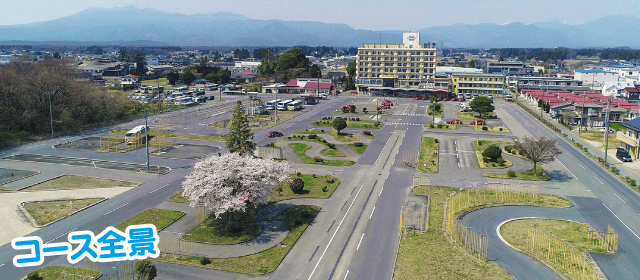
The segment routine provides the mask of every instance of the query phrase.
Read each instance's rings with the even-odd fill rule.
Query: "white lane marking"
[[[556,158],[557,161],[562,164],[564,168],[575,178],[579,180],[580,180],[579,178],[575,176],[576,175],[572,173],[560,160]]]
[[[613,193],[615,196],[619,198],[622,202],[626,204],[626,202],[619,196],[615,193]]]
[[[345,280],[346,280],[349,273],[349,270],[347,270],[347,271],[344,278],[342,279]]]
[[[577,164],[581,166],[579,167],[581,167],[585,170],[587,169],[579,163]]]
[[[569,156],[570,158],[574,158],[569,155],[571,154],[569,154],[566,155]]]
[[[374,206],[370,215],[369,219],[371,219],[373,214],[375,210],[375,206]]]
[[[163,188],[168,186],[170,184],[167,184],[157,189],[150,192],[149,194],[150,194],[159,190]]]
[[[391,139],[391,137],[390,137],[385,145],[381,151],[381,152],[378,157],[374,164],[375,165],[376,165],[379,159],[382,154],[382,153]]]
[[[593,177],[599,182],[604,185],[605,184],[601,181],[595,176]]]
[[[388,173],[386,177],[387,180],[390,173]]]
[[[124,204],[118,207],[117,208],[110,211],[104,214],[105,215],[109,214],[129,204],[130,203],[125,203],[127,204]]]
[[[78,228],[75,228],[55,238],[50,240],[51,241],[46,242],[45,244],[47,244],[67,234],[77,229]]]
[[[383,190],[383,188],[381,188],[381,190],[379,194],[379,198]]]
[[[392,167],[395,163],[395,159],[396,161],[395,157],[393,162],[392,163]]]
[[[603,203],[603,206],[609,210],[621,223],[639,239],[640,239],[640,238],[634,231],[630,229],[630,227],[625,224],[610,208]]]
[[[334,232],[334,233],[328,243],[319,259],[311,273],[308,279],[311,279],[317,268],[320,262],[324,256],[330,245],[335,236],[340,228],[340,227],[350,210],[353,204],[357,198],[363,186],[362,184],[360,188],[346,212],[341,221]]]
[[[355,250],[359,250],[359,248],[363,239],[364,235],[364,231],[359,242],[357,246],[357,249]]]
[[[457,163],[460,170],[461,166],[460,162]]]

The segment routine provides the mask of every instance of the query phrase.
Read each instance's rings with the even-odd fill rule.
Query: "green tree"
[[[186,68],[181,76],[182,80],[185,84],[190,85],[194,80],[195,82],[196,78],[194,74],[190,68]]]
[[[171,85],[175,85],[176,81],[180,79],[180,74],[176,71],[172,71],[168,73],[167,72],[166,77]]]
[[[349,107],[349,111],[352,113],[356,113],[357,109],[355,105],[352,105]]]
[[[309,76],[312,78],[321,78],[321,71],[318,65],[314,64],[309,68]]]
[[[495,110],[495,108],[492,104],[491,100],[490,99],[486,97],[481,96],[475,98],[469,103],[469,107],[474,111],[481,114],[482,119],[486,119],[486,114]]]
[[[501,150],[498,146],[492,145],[490,146],[485,148],[482,153],[482,156],[492,162],[496,162],[498,158],[501,158]]]
[[[150,260],[146,259],[137,262],[134,267],[135,271],[138,275],[138,279],[149,280],[153,280],[157,275],[157,269],[154,264],[152,264]]]
[[[347,126],[346,120],[340,117],[337,117],[333,120],[332,127],[337,130],[338,134],[339,134],[341,130],[345,129]]]
[[[356,72],[356,62],[354,61],[350,61],[346,69],[348,75],[344,78],[343,83],[345,87],[345,90],[351,90],[355,89],[355,84],[354,82],[356,78],[355,76]]]
[[[244,108],[241,101],[237,101],[230,124],[230,130],[225,138],[226,142],[226,147],[231,153],[252,154],[256,147],[255,143],[251,141],[254,137],[253,133],[249,127],[249,123],[244,111]]]
[[[296,68],[300,68],[307,69],[310,67],[310,63],[308,59],[307,59],[303,50],[296,47],[284,53],[279,59],[277,63],[276,70],[277,74],[285,74],[291,69]]]

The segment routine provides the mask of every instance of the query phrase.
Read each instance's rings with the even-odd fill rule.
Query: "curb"
[[[65,216],[41,226],[37,224],[35,220],[28,212],[23,206],[29,203],[41,202],[60,201],[64,201],[65,199],[48,200],[42,201],[33,201],[21,202],[18,206],[19,208],[23,213],[30,221],[34,227],[38,228],[42,228],[61,220],[71,216],[84,210],[98,204],[108,200],[108,198],[102,198],[102,200],[82,208],[66,216]]]

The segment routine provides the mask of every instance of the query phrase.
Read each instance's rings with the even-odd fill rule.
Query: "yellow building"
[[[502,94],[504,86],[505,76],[498,74],[451,74],[451,91],[457,94]]]
[[[420,34],[415,32],[403,33],[403,44],[375,43],[365,43],[359,48],[356,63],[356,87],[359,93],[368,93],[386,91],[390,93],[404,92],[420,93],[433,92],[437,51],[435,44],[420,44]]]

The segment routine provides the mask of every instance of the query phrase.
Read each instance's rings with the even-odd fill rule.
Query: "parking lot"
[[[4,168],[0,168],[0,184],[4,184],[22,179],[39,173],[38,171],[25,170],[13,169]]]
[[[156,166],[152,166],[151,170],[146,170],[146,164],[139,164],[119,162],[89,159],[83,158],[76,158],[55,156],[31,154],[20,154],[18,155],[14,155],[3,158],[3,159],[24,161],[38,162],[56,164],[63,164],[76,166],[80,166],[109,169],[125,171],[140,172],[158,174],[166,174],[172,170],[168,167]]]

